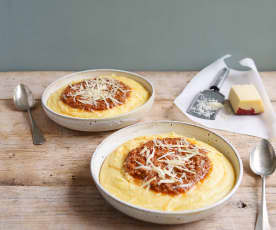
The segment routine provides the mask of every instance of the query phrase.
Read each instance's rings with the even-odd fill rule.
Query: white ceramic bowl
[[[42,95],[42,105],[44,110],[49,118],[60,125],[70,129],[82,131],[90,131],[92,132],[113,130],[128,126],[137,122],[150,110],[154,101],[155,93],[153,86],[150,81],[149,81],[140,75],[135,73],[120,70],[108,69],[96,69],[94,70],[90,70],[78,72],[65,76],[55,81],[48,86],[44,91]],[[110,75],[115,74],[129,78],[134,80],[138,82],[144,86],[150,93],[150,97],[146,103],[139,107],[127,113],[125,113],[119,116],[108,118],[98,119],[82,118],[72,117],[54,112],[52,109],[47,106],[47,101],[50,95],[60,88],[68,84],[73,81],[76,81],[84,79],[91,78],[101,75]]]
[[[241,159],[236,149],[226,140],[221,136],[207,129],[194,125],[182,122],[174,121],[158,121],[154,122],[139,123],[120,130],[109,136],[97,147],[91,159],[91,163],[90,167],[92,176],[99,191],[104,198],[108,202],[117,209],[124,213],[137,219],[149,222],[163,224],[176,224],[192,222],[202,219],[218,211],[232,196],[236,191],[241,183],[243,172],[243,168]],[[229,159],[233,166],[236,174],[236,182],[229,194],[219,201],[207,207],[194,210],[171,212],[173,211],[159,211],[151,210],[139,207],[120,200],[103,188],[99,181],[99,176],[102,164],[107,156],[120,145],[129,140],[139,136],[151,135],[172,132],[189,137],[192,137],[205,142],[216,148],[224,154]]]

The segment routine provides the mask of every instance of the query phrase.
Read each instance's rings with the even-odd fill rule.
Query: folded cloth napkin
[[[238,71],[230,68],[230,73],[228,77],[225,81],[220,91],[227,98],[232,85],[237,84],[253,84],[259,92],[263,100],[265,112],[259,115],[235,115],[233,112],[229,103],[225,103],[224,108],[219,111],[215,120],[205,120],[189,115],[186,111],[192,100],[196,95],[200,91],[208,88],[216,74],[222,68],[227,66],[224,60],[232,56],[228,54],[217,60],[199,72],[189,83],[179,96],[175,100],[174,102],[179,109],[188,117],[192,120],[210,128],[231,131],[237,133],[245,134],[265,138],[271,138],[276,137],[276,114],[273,108],[255,64],[253,60],[249,58],[242,59],[239,63],[243,66],[249,67],[250,71]]]

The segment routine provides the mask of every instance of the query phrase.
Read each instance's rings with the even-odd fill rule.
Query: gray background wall
[[[255,59],[260,70],[276,70],[276,0],[270,0],[16,0],[0,0],[0,71],[15,70],[80,70],[90,68],[118,68],[136,70],[198,70],[222,55],[229,53],[235,55],[234,62],[242,57],[249,56]]]

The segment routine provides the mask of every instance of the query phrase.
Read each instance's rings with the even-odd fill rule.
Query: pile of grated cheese
[[[224,107],[222,103],[220,103],[216,100],[214,99],[206,98],[205,96],[201,95],[200,94],[197,100],[197,102],[192,108],[191,106],[191,111],[201,116],[203,116],[207,118],[209,118],[219,109]]]
[[[68,96],[73,97],[73,100],[85,104],[96,106],[99,101],[104,101],[108,109],[110,108],[110,104],[109,101],[116,105],[119,105],[123,103],[119,101],[115,98],[118,91],[122,92],[124,97],[127,97],[127,92],[131,91],[129,89],[125,89],[120,81],[117,80],[112,78],[104,77],[99,76],[93,79],[88,79],[82,80],[84,81],[79,84],[69,84],[69,85],[73,91],[70,91],[70,93],[64,96]]]

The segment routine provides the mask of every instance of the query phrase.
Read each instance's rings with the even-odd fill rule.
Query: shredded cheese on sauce
[[[180,188],[186,188],[194,185],[191,183],[184,183],[183,179],[186,179],[186,173],[196,174],[196,171],[190,167],[190,169],[184,165],[191,163],[191,158],[197,155],[203,155],[200,150],[208,151],[206,149],[197,147],[196,145],[191,145],[185,138],[181,138],[176,144],[170,144],[163,141],[159,139],[153,139],[154,146],[151,148],[146,147],[145,145],[140,154],[146,157],[146,163],[144,164],[138,161],[135,161],[138,165],[135,169],[151,170],[157,173],[160,180],[156,177],[150,178],[151,179],[145,178],[144,183],[140,186],[145,187],[149,187],[151,182],[155,180],[158,181],[158,185],[166,183],[175,183],[179,182],[179,185],[176,186]],[[154,157],[155,153],[155,148],[160,148],[166,150],[167,152],[161,156],[157,158],[157,162],[162,162],[166,163],[166,167],[157,166],[151,161]],[[181,152],[185,152],[184,156],[176,154],[176,151]],[[183,171],[179,177],[179,173],[174,170],[178,169]],[[206,161],[202,160],[200,163],[202,168],[205,162]],[[173,156],[173,158],[169,160],[168,156]]]
[[[100,76],[93,79],[87,79],[83,80],[83,83],[77,84],[72,85],[72,84],[69,85],[73,91],[72,91],[67,95],[74,98],[74,101],[77,101],[84,104],[92,105],[96,106],[99,101],[104,101],[108,109],[110,108],[110,104],[108,103],[108,99],[116,105],[118,105],[123,104],[115,98],[117,91],[121,91],[125,97],[128,94],[126,93],[132,90],[124,89],[122,86],[119,81],[112,78],[104,77],[100,77]]]

